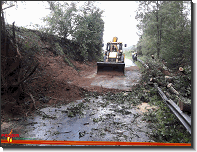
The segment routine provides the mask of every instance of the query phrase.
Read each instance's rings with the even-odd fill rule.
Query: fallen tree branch
[[[37,109],[35,103],[35,101],[32,94],[30,92],[29,94],[34,104],[35,109]]]
[[[160,86],[166,86],[166,85],[160,82],[155,78],[150,78],[150,82],[156,83]]]
[[[5,8],[1,9],[4,10],[11,7],[15,6],[16,5],[12,5],[10,6],[9,6]]]
[[[27,116],[27,115],[29,112],[29,110],[26,114],[26,118]]]
[[[167,105],[170,109],[180,121],[183,124],[190,134],[191,134],[191,118],[180,110],[180,109],[172,100],[167,98],[166,96],[158,86],[155,82],[154,85],[154,86],[158,91],[160,95],[163,100]]]
[[[15,23],[14,21],[13,23],[13,38],[14,46],[16,49],[16,51],[20,58],[22,57],[19,51],[18,47],[16,43],[15,30],[14,22]]]
[[[2,86],[6,88],[4,89],[7,89],[7,84],[3,75],[4,74],[1,74],[2,82]]]
[[[26,71],[24,75],[22,76],[25,77],[28,72],[31,68],[31,66],[29,66]]]
[[[169,92],[173,93],[177,95],[180,95],[178,91],[177,91],[172,87],[172,83],[169,83],[167,86],[167,88],[171,91]]]
[[[16,43],[16,48],[17,54],[18,54],[21,59],[22,57],[22,56],[19,51],[18,46]]]
[[[138,58],[137,57],[137,61],[138,61],[147,69],[149,69],[149,66],[143,62],[143,61]]]
[[[19,65],[19,60],[18,60],[10,66],[10,70],[5,74],[5,78],[7,76],[15,70]]]
[[[37,67],[38,67],[39,63],[36,64],[36,65],[28,76],[24,78],[19,82],[13,84],[12,86],[17,86],[23,82],[27,79],[33,74]]]
[[[191,113],[191,104],[189,103],[182,102],[180,99],[178,103],[179,104],[180,110],[184,112],[188,112]]]
[[[179,92],[175,90],[172,86],[172,83],[169,83],[167,86],[168,89],[169,87],[170,92],[176,95],[176,97],[178,100],[179,106],[181,111],[186,112],[190,112],[191,114],[191,104],[190,103],[186,103],[186,99],[182,96],[181,96]]]
[[[165,80],[167,84],[167,82],[172,83],[173,81],[173,77],[167,76],[165,76]]]

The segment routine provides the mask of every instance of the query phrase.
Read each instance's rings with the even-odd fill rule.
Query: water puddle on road
[[[151,141],[147,133],[151,131],[147,126],[148,124],[142,120],[142,116],[137,109],[137,107],[131,107],[130,103],[120,104],[113,103],[105,100],[100,96],[96,98],[91,98],[83,100],[78,100],[67,105],[56,107],[47,107],[36,111],[32,117],[28,117],[26,121],[22,120],[14,123],[14,126],[9,126],[9,128],[20,134],[20,138],[34,138],[38,140],[50,140],[73,141],[113,141],[136,142],[151,142]]]

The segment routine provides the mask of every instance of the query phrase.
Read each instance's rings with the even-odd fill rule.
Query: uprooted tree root
[[[1,101],[1,105],[4,112],[16,115],[20,114],[24,112],[26,108],[23,105],[23,100],[25,96],[24,85],[24,81],[25,81],[30,78],[31,75],[35,72],[37,67],[38,67],[39,63],[32,65],[26,66],[27,70],[23,69],[24,60],[23,56],[22,56],[17,44],[15,32],[15,27],[13,22],[12,28],[8,29],[6,28],[5,24],[3,11],[1,11],[1,28],[2,26],[1,33],[1,85],[1,94],[2,96]]]

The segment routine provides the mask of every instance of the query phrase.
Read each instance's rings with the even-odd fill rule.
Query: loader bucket
[[[97,74],[108,72],[110,73],[111,71],[111,73],[115,72],[124,75],[125,71],[125,63],[117,63],[113,62],[115,63],[109,62],[97,62]]]

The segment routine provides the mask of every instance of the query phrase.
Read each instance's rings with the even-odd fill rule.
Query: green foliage
[[[185,75],[182,75],[174,77],[174,85],[175,89],[178,89],[180,94],[185,97],[189,98],[191,100],[192,95],[191,94],[192,90],[191,79],[191,66],[187,66],[183,67],[185,71]]]
[[[102,52],[102,42],[104,27],[104,23],[102,19],[101,18],[102,13],[104,12],[100,10],[100,9],[93,6],[93,2],[89,2],[85,3],[83,8],[81,11],[80,15],[78,15],[76,19],[77,21],[77,25],[73,34],[74,39],[80,44],[80,49],[82,57],[83,55],[83,60],[93,60],[98,59],[98,57],[102,55],[101,50]]]
[[[152,130],[151,137],[152,137],[154,141],[167,143],[165,142],[174,143],[191,143],[191,136],[186,130],[184,127],[176,117],[174,114],[172,114],[170,110],[166,105],[161,99],[161,98],[156,95],[154,95],[154,96],[150,98],[150,104],[160,107],[158,110],[149,110],[149,112],[145,114],[143,120],[151,122],[148,127],[150,127],[153,131]]]
[[[51,13],[51,14],[43,19],[43,21],[47,22],[48,26],[45,30],[49,33],[54,35],[56,34],[60,36],[61,37],[66,38],[71,34],[73,30],[73,26],[74,26],[72,23],[74,16],[75,18],[76,7],[75,3],[72,2],[70,5],[66,2],[65,2],[62,4],[58,2],[56,2],[48,1],[50,7]]]
[[[101,58],[102,54],[102,46],[104,26],[104,23],[101,17],[101,16],[103,12],[98,8],[94,6],[94,2],[84,2],[84,6],[82,8],[78,9],[76,3],[72,2],[69,4],[65,2],[66,3],[53,2],[49,1],[50,8],[52,13],[43,20],[47,22],[48,26],[45,30],[47,32],[53,34],[55,34],[61,37],[65,40],[69,38],[72,39],[72,43],[77,43],[78,47],[73,49],[68,51],[70,56],[73,56],[73,58],[78,58],[78,60],[85,61],[90,60],[98,60]]]
[[[144,55],[155,55],[156,58],[164,60],[167,62],[167,66],[172,69],[177,69],[181,65],[187,65],[187,64],[191,65],[191,21],[189,18],[188,14],[192,14],[190,12],[191,2],[181,1],[141,1],[139,4],[139,8],[137,12],[136,19],[138,19],[139,23],[137,26],[141,33],[138,34],[142,37],[138,43],[138,50]]]
[[[84,103],[79,103],[79,104],[71,106],[67,108],[68,112],[68,117],[73,117],[77,115],[78,114],[82,116],[83,114],[83,110],[86,108],[88,108],[88,105],[84,105]]]
[[[59,44],[60,43],[55,43],[55,49],[58,55],[63,56],[61,55],[65,55],[62,48]]]
[[[68,63],[68,65],[72,67],[76,70],[78,69],[71,63],[73,62],[70,62],[69,58],[65,56],[64,57],[64,62]]]
[[[150,90],[148,92],[144,93],[149,99],[149,104],[152,105],[156,106],[157,108],[150,109],[143,117],[143,121],[147,121],[149,123],[148,127],[153,131],[147,133],[152,137],[153,141],[167,143],[165,142],[174,143],[191,143],[191,136],[189,133],[178,119],[171,111],[167,105],[166,105],[158,94],[157,89],[148,85],[140,85],[140,89],[144,90],[145,86],[147,90]],[[187,78],[187,76],[177,76],[179,77],[174,77],[175,79],[175,89],[180,88],[184,90],[184,86],[189,86],[183,83],[183,79]],[[141,83],[144,84],[144,83],[149,81],[149,78],[151,74],[152,69],[147,71],[143,72]],[[148,59],[144,56],[142,59],[147,62],[145,63],[151,64],[151,60],[147,61]],[[164,80],[161,76],[156,78],[159,80],[157,81],[162,82],[162,78]],[[184,67],[186,71],[190,72],[191,69],[188,67],[189,68]],[[161,66],[156,62],[153,63],[156,65]],[[165,87],[161,89],[164,91]],[[184,94],[180,92],[181,96],[182,95]],[[188,80],[187,83],[188,85]]]

